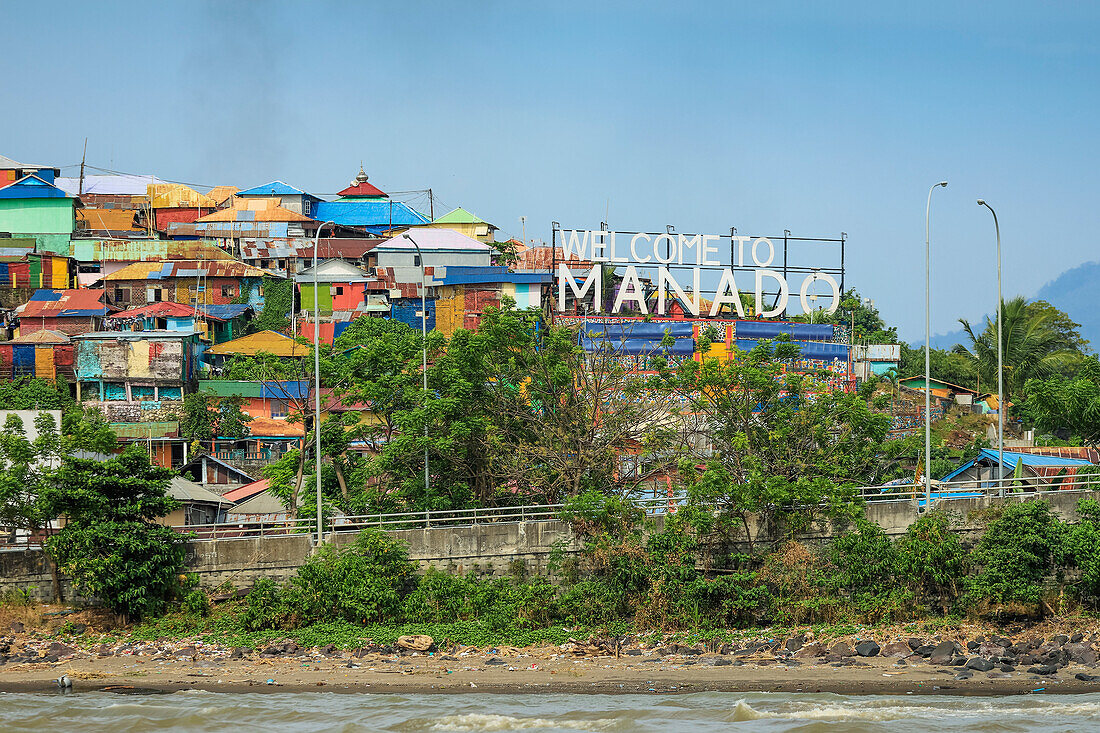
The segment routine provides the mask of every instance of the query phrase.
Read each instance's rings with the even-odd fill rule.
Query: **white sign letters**
[[[618,313],[624,306],[647,315],[648,309],[638,268],[656,269],[656,315],[665,315],[667,297],[676,295],[692,316],[700,316],[700,278],[702,270],[721,267],[717,258],[719,235],[648,234],[642,233],[623,235],[617,242],[617,233],[603,230],[560,230],[562,248],[567,258],[591,261],[594,265],[582,284],[576,281],[568,264],[559,263],[556,275],[558,292],[557,312],[566,311],[566,288],[579,300],[592,292],[594,312],[599,313],[603,305],[603,262],[612,266],[626,265],[624,277],[610,313]],[[765,237],[733,236],[732,251],[738,268],[745,268],[746,254],[751,259],[755,276],[755,312],[762,317],[780,316],[786,310],[792,291],[783,273],[771,268],[776,255],[774,242]],[[709,316],[716,316],[727,304],[741,318],[745,317],[741,296],[732,267],[724,267],[713,297]],[[797,291],[803,311],[810,312],[809,292],[815,281],[822,281],[830,288],[832,297],[827,312],[835,312],[841,300],[840,286],[830,274],[818,271],[806,276]],[[669,268],[670,264],[680,270],[691,268],[691,290],[685,290]],[[767,308],[764,292],[779,292],[773,308]]]

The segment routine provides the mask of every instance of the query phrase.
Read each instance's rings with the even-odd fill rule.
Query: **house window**
[[[115,292],[115,299],[116,303],[122,303],[129,304],[131,299],[131,292],[129,287],[116,287]]]
[[[221,285],[221,293],[222,297],[230,298],[235,297],[235,290],[233,285]]]
[[[150,303],[162,302],[163,298],[163,288],[147,288],[147,302]]]
[[[338,286],[334,286],[334,291],[337,296],[343,295],[343,286],[337,285]]]
[[[288,401],[284,399],[273,399],[270,401],[271,409],[271,414],[272,418],[286,417],[288,414]]]
[[[413,262],[414,266],[420,266],[421,262],[421,259],[419,255],[414,255],[413,258]]]

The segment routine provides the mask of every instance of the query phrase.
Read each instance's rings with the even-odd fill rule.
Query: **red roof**
[[[384,197],[388,198],[387,194],[368,182],[365,181],[348,187],[339,192],[338,195],[342,197]]]
[[[225,493],[222,498],[237,503],[256,495],[267,489],[269,485],[269,479],[263,479],[258,481],[235,488]]]
[[[106,291],[90,289],[56,290],[40,289],[35,292],[31,299],[24,307],[20,315],[24,318],[43,317],[82,317],[107,314],[107,308],[101,300]]]
[[[109,318],[127,319],[147,316],[156,317],[195,317],[196,309],[190,306],[167,301],[162,301],[139,307],[133,308],[113,314]],[[212,316],[208,316],[212,320],[223,320]]]

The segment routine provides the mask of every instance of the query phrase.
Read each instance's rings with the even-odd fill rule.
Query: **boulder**
[[[991,671],[995,666],[992,661],[979,657],[972,657],[965,662],[964,667],[966,669],[977,671],[986,672]]]
[[[25,628],[23,622],[13,622],[10,627],[13,634],[19,634],[24,632]]]
[[[1054,636],[1051,641],[1053,645],[1061,646],[1069,642],[1069,636],[1062,634]]]
[[[1091,682],[1100,681],[1100,676],[1083,673],[1079,673],[1075,675],[1075,679],[1082,681]]]
[[[926,644],[921,646],[914,650],[915,654],[922,657],[927,658],[936,650],[937,646],[935,645]]]
[[[885,657],[906,657],[911,655],[911,649],[909,645],[903,642],[891,642],[884,645],[881,654]]]
[[[1082,642],[1084,638],[1083,634],[1077,633],[1071,636],[1069,641],[1074,644]]]
[[[708,656],[699,658],[699,664],[706,666],[727,666],[731,665],[731,661],[727,658],[716,656],[712,657]]]
[[[951,662],[956,655],[956,644],[951,641],[943,641],[934,648],[928,656],[929,663],[938,665],[945,665]]]
[[[1047,676],[1051,676],[1056,674],[1058,670],[1058,667],[1049,665],[1037,665],[1030,667],[1027,671],[1027,673]]]
[[[1068,660],[1078,664],[1089,666],[1093,666],[1097,664],[1098,658],[1097,652],[1092,648],[1091,644],[1077,642],[1079,643],[1070,643],[1065,646],[1064,649],[1068,656]]]
[[[434,642],[431,636],[419,634],[418,635],[400,636],[397,642],[397,647],[404,650],[426,652],[433,646]]]
[[[806,638],[804,634],[800,634],[787,640],[784,645],[784,648],[791,653],[799,651],[805,644]]]
[[[881,649],[877,643],[871,640],[858,643],[855,648],[855,652],[862,657],[873,657],[878,655]]]
[[[980,642],[975,640],[971,640],[966,643],[966,649],[971,652],[976,651],[981,646]]]
[[[911,637],[906,642],[908,646],[911,650],[915,652],[923,646],[924,646],[923,642],[920,638]]]
[[[842,642],[838,642],[829,649],[829,655],[837,657],[852,657],[855,653],[849,644]]]

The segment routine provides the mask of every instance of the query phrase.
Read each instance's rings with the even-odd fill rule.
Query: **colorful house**
[[[231,340],[244,333],[253,313],[253,308],[246,304],[210,305],[197,307],[167,301],[162,301],[112,314],[107,319],[107,327],[111,330],[164,330],[188,332],[198,331],[215,344]]]
[[[51,288],[63,289],[72,287],[76,279],[76,264],[68,257],[50,252],[35,252],[25,246],[0,248],[0,289],[26,290],[30,289]],[[35,240],[7,240],[28,243],[30,247],[35,246]]]
[[[222,305],[245,300],[257,309],[263,305],[262,279],[266,272],[235,260],[209,261],[183,261],[134,263],[102,277],[109,301],[120,308],[137,307],[164,301],[193,305]]]
[[[50,166],[20,163],[3,155],[0,155],[0,189],[30,175],[35,175],[45,181],[53,183],[60,174],[60,169]]]
[[[14,237],[35,238],[37,250],[67,255],[70,239],[76,227],[76,210],[82,206],[80,199],[69,194],[51,182],[32,174],[0,188],[0,232],[7,233]]]
[[[107,403],[159,403],[165,401],[181,401],[185,392],[191,392],[199,373],[204,346],[200,340],[200,334],[162,330],[136,332],[101,332],[80,334],[73,337],[77,400]]]
[[[544,294],[548,294],[552,277],[550,272],[513,272],[504,267],[470,267],[451,266],[434,269],[433,282],[440,284],[435,290],[435,329],[449,336],[458,328],[476,329],[481,317],[488,307],[500,308],[502,296],[513,300],[517,309],[541,308]]]
[[[316,218],[313,212],[314,205],[321,201],[318,197],[289,185],[282,181],[277,180],[256,187],[236,192],[234,196],[234,207],[242,199],[247,200],[268,199],[274,201],[276,206],[310,218]]]
[[[433,228],[441,228],[450,229],[482,242],[490,243],[495,241],[495,233],[498,228],[463,208],[459,207],[437,218],[426,226]]]
[[[33,333],[19,336],[6,342],[0,342],[0,379],[17,379],[21,377],[34,377],[51,380],[55,380],[60,376],[71,382],[75,379],[74,365],[74,350],[69,336],[59,331],[49,330],[40,330]]]
[[[148,211],[139,215],[139,219],[145,226],[166,235],[169,223],[190,223],[201,217],[212,213],[219,208],[221,201],[210,195],[200,193],[185,185],[172,183],[162,183],[148,186],[147,193],[149,204]]]
[[[104,319],[110,310],[103,302],[104,293],[100,290],[58,290],[38,289],[19,312],[20,326],[20,335],[26,335],[45,330],[57,331],[69,335],[73,335],[97,331],[102,327]]]
[[[104,275],[110,274],[136,262],[154,262],[175,260],[214,261],[234,261],[233,256],[213,243],[190,240],[140,239],[73,239],[70,244],[70,257],[76,262],[77,280],[81,286],[90,286],[100,281]]]
[[[413,226],[424,226],[431,220],[402,202],[393,201],[385,192],[368,182],[368,178],[362,168],[350,185],[338,193],[340,198],[333,202],[319,201],[312,208],[312,216],[319,221],[332,221],[339,226],[353,228],[370,234],[385,235]]]
[[[365,285],[373,279],[368,273],[341,260],[333,260],[322,261],[316,268],[310,267],[297,274],[295,279],[299,293],[299,310],[314,312],[315,297],[317,301],[317,308],[323,317],[331,317],[334,311],[343,312],[355,312],[366,307],[366,292]]]
[[[417,248],[424,258],[424,265],[429,268],[452,266],[485,267],[491,266],[491,259],[494,249],[489,245],[450,229],[418,227],[379,243],[373,250],[377,269],[393,269],[399,283],[419,283],[421,276],[420,268],[421,264]],[[406,234],[414,241],[409,241]]]
[[[120,238],[148,237],[151,230],[138,220],[149,208],[148,187],[164,182],[152,175],[114,174],[110,175],[89,175],[82,179],[69,177],[57,179],[56,184],[70,195],[79,197],[84,207],[77,213],[77,231],[79,236],[96,236]]]

